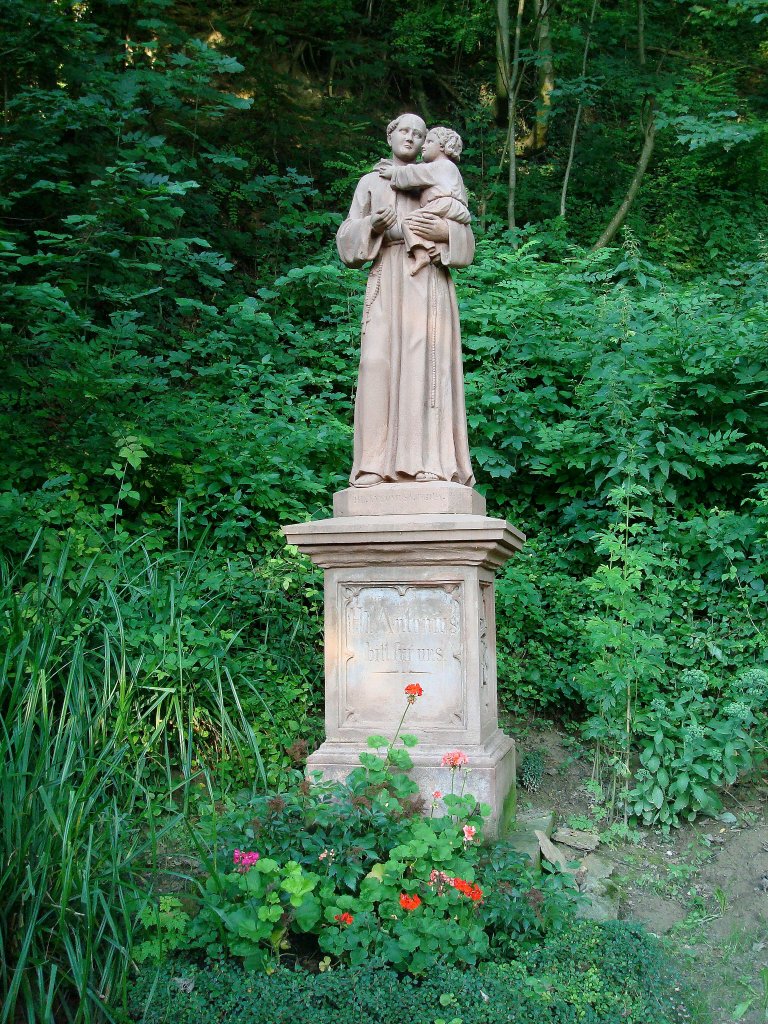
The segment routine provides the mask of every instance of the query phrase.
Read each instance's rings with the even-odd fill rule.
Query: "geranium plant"
[[[451,770],[451,793],[434,792],[428,809],[408,771],[413,766],[409,751],[418,740],[402,730],[409,709],[425,695],[420,683],[405,686],[405,706],[394,737],[373,736],[346,784],[302,779],[290,792],[254,799],[214,822],[217,843],[230,841],[227,865],[217,870],[216,851],[211,859],[211,872],[202,893],[200,914],[190,927],[190,944],[204,947],[210,955],[240,955],[248,966],[268,971],[289,945],[291,933],[312,933],[322,954],[356,966],[373,958],[406,973],[423,974],[440,961],[472,963],[492,957],[496,930],[532,935],[547,918],[548,886],[533,890],[530,872],[522,858],[497,870],[482,845],[483,817],[491,811],[462,790],[471,767],[467,754],[457,749],[445,753],[442,764]],[[515,872],[515,892],[510,892],[510,869]],[[260,850],[241,848],[247,839]]]

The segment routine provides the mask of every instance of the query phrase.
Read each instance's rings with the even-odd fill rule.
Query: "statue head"
[[[441,150],[449,159],[458,163],[463,149],[463,143],[461,137],[454,130],[441,126],[437,126],[428,131],[424,144],[423,159],[428,162],[434,159]]]
[[[393,156],[404,162],[411,162],[417,158],[420,152],[427,133],[425,122],[417,115],[409,113],[404,113],[392,121],[387,128],[387,139],[392,149]]]

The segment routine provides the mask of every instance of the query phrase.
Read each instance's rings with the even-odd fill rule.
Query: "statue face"
[[[436,159],[439,155],[442,149],[440,141],[437,135],[434,131],[430,131],[427,135],[423,145],[422,154],[422,159],[426,162],[430,162]]]
[[[393,156],[405,162],[411,162],[416,159],[422,148],[426,132],[424,123],[418,116],[407,114],[401,117],[398,125],[389,138]]]

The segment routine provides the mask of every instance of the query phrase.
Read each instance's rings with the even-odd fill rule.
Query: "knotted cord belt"
[[[437,372],[436,361],[437,309],[437,292],[435,287],[436,267],[430,263],[426,269],[429,273],[428,286],[428,340],[430,397],[429,402],[430,409],[436,407]],[[382,267],[380,262],[372,270],[370,276],[375,278],[370,298],[365,302],[364,317],[364,324],[367,326],[372,306],[379,294],[381,273]],[[404,239],[390,239],[383,237],[381,249],[405,244]]]

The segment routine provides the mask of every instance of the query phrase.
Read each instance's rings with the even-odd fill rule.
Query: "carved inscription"
[[[343,588],[344,720],[342,724],[380,726],[398,721],[403,709],[403,689],[408,681],[419,681],[429,699],[418,702],[411,715],[423,725],[443,723],[461,724],[463,720],[462,611],[460,585],[379,585],[349,585]]]

